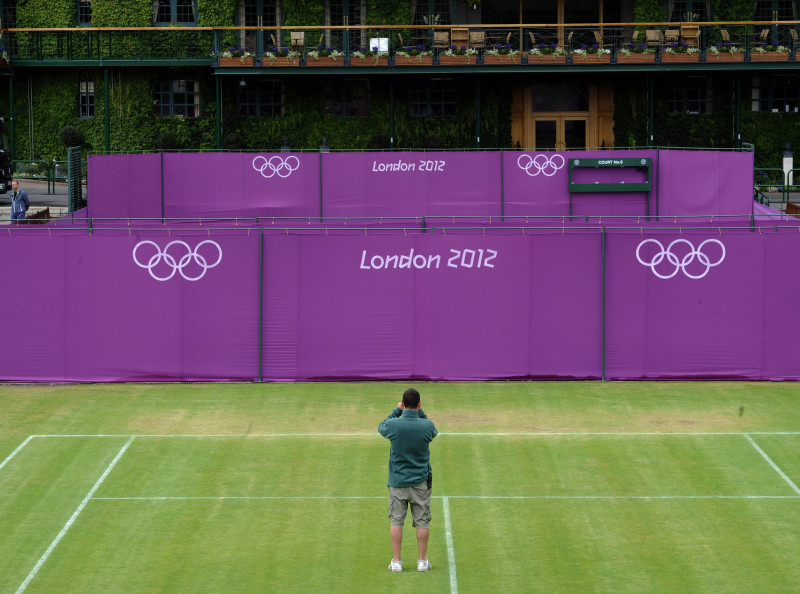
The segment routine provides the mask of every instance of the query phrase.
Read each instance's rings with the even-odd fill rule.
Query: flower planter
[[[298,57],[288,58],[290,57],[278,57],[271,59],[265,57],[262,62],[262,67],[291,67],[300,65],[300,58]]]
[[[707,53],[706,59],[706,63],[719,62],[744,62],[744,52],[734,52],[722,51],[718,53],[720,54]]]
[[[500,54],[496,55],[490,54],[483,54],[482,61],[483,65],[517,65],[521,64],[521,54]]]
[[[363,59],[359,58],[351,58],[350,65],[354,67],[385,67],[389,65],[389,61],[388,56],[383,56],[377,57],[371,56]]]
[[[649,52],[651,53],[632,53],[628,55],[621,53],[617,53],[617,64],[628,64],[655,63],[655,53]]]
[[[333,59],[329,57],[321,57],[316,59],[307,55],[306,60],[306,67],[340,67],[344,65],[344,59],[340,57],[336,59]]]
[[[447,55],[439,55],[438,59],[441,66],[457,65],[461,66],[474,65],[478,62],[476,56],[458,55],[449,56]]]
[[[690,53],[679,53],[665,52],[661,54],[661,63],[699,63],[700,52]]]
[[[412,66],[429,66],[433,65],[433,56],[429,55],[424,56],[395,56],[394,65],[402,67]]]
[[[578,54],[572,53],[572,65],[593,64],[611,64],[611,58],[610,54],[603,53],[603,54],[594,53],[586,54]]]
[[[251,55],[250,57],[219,57],[219,67],[252,67],[254,64],[254,59]]]
[[[750,62],[785,62],[789,61],[789,52],[785,52],[781,53],[777,52],[755,52],[755,51],[750,54]]]
[[[546,54],[540,55],[528,54],[528,65],[565,65],[567,62],[567,54]]]

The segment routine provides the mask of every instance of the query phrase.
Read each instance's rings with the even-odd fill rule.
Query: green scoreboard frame
[[[650,206],[650,193],[652,189],[652,157],[622,158],[608,157],[606,158],[569,158],[569,175],[568,179],[570,198],[570,216],[572,216],[573,193],[606,193],[629,192],[646,192],[646,216],[650,216],[649,212]],[[633,168],[646,172],[646,182],[602,182],[578,183],[573,180],[573,170],[580,168],[610,169],[617,168]]]

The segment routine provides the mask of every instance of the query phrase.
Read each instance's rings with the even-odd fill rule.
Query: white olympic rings
[[[649,238],[640,242],[636,250],[636,258],[642,265],[650,267],[652,271],[658,278],[665,279],[673,278],[680,270],[690,279],[699,279],[705,277],[711,268],[721,264],[725,258],[726,252],[724,244],[716,239],[708,239],[699,244],[697,248],[687,239],[681,238],[672,241],[666,248],[656,239]],[[648,243],[652,243],[656,245],[659,251],[648,261],[643,260],[640,254],[641,248]],[[708,244],[717,244],[721,250],[721,254],[718,260],[712,262],[708,255],[704,254],[703,249]],[[669,265],[676,267],[670,274],[663,274],[655,269],[666,259]],[[686,269],[695,259],[705,268],[701,273],[693,274]],[[686,244],[690,250],[680,258],[671,249],[678,244]]]
[[[533,157],[525,153],[518,157],[517,163],[519,167],[525,171],[530,176],[536,176],[540,173],[548,177],[552,176],[565,165],[565,158],[560,154],[555,154],[551,156],[542,153],[538,153]],[[531,170],[532,167],[536,169],[532,173]],[[559,164],[556,163],[558,160]]]
[[[259,155],[254,158],[252,163],[253,167],[256,171],[260,172],[263,177],[270,178],[276,175],[281,178],[285,178],[298,169],[300,165],[299,157],[292,155],[285,157],[274,155],[269,158]]]
[[[133,249],[132,255],[135,263],[142,268],[147,269],[153,279],[160,281],[166,281],[172,278],[177,271],[186,281],[196,281],[202,278],[208,269],[217,266],[222,260],[222,250],[218,243],[211,240],[203,240],[192,250],[188,244],[179,240],[168,243],[162,251],[158,244],[149,240],[142,240]],[[200,254],[200,248],[205,244],[209,244],[215,247],[218,253],[217,260],[210,264],[204,256]],[[137,255],[139,248],[146,244],[152,245],[156,251],[145,263],[140,262]],[[192,261],[202,270],[195,276],[188,276],[183,269]],[[154,268],[163,261],[166,266],[171,267],[171,272],[165,276],[160,276],[154,272]],[[178,259],[167,252],[175,245],[182,246],[187,252]]]

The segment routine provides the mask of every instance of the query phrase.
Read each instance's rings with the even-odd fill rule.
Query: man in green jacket
[[[410,388],[403,393],[403,398],[389,416],[379,426],[379,433],[391,442],[388,477],[390,532],[393,554],[389,569],[394,572],[402,572],[401,548],[402,540],[402,529],[409,505],[410,506],[418,544],[418,571],[427,571],[433,568],[427,558],[427,547],[429,535],[430,502],[432,483],[429,444],[438,433],[433,422],[428,419],[421,407],[420,395],[417,390]]]

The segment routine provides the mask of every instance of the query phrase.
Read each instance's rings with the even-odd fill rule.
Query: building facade
[[[2,45],[7,92],[0,94],[0,111],[8,127],[12,154],[16,160],[47,161],[64,158],[67,145],[80,144],[87,152],[125,152],[163,150],[287,150],[509,149],[551,150],[647,146],[737,148],[748,142],[754,146],[759,167],[778,167],[785,144],[800,142],[800,77],[795,48],[799,26],[797,0],[401,0],[41,0],[2,0]]]

